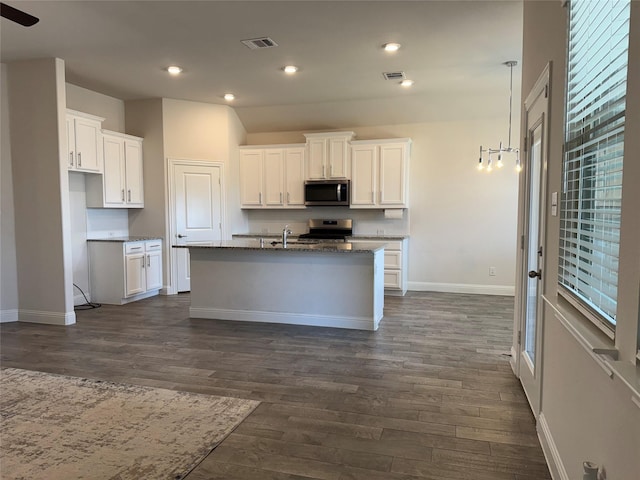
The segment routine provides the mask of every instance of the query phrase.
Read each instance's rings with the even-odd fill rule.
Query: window
[[[612,338],[615,331],[618,279],[619,238],[621,210],[625,116],[630,10],[630,0],[571,0],[569,7],[569,16],[565,140],[560,228],[559,269],[559,292]]]

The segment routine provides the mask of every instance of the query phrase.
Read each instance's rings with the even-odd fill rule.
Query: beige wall
[[[430,123],[339,129],[356,132],[356,139],[412,138],[412,148],[410,167],[410,207],[402,221],[385,219],[380,212],[345,209],[335,210],[322,209],[323,214],[354,218],[357,234],[375,234],[380,228],[387,234],[409,234],[409,289],[481,293],[514,294],[518,174],[514,172],[515,163],[507,158],[505,168],[490,174],[476,171],[479,145],[497,146],[500,140],[507,141],[508,125],[508,109],[503,116],[471,121],[446,121]],[[250,212],[250,228],[259,232],[275,215],[298,224],[316,213],[312,212]],[[247,140],[249,144],[301,143],[305,141],[303,132],[279,132],[275,133],[249,134]],[[512,135],[514,145],[518,138],[518,108],[514,112],[515,123]],[[489,267],[496,267],[496,276],[489,276]]]
[[[122,100],[67,83],[66,86],[66,104],[67,108],[102,117],[105,119],[102,124],[103,129],[124,133],[129,133],[125,131],[125,116],[124,103]]]
[[[0,64],[0,177],[0,308],[0,321],[18,321],[18,300],[17,277],[15,231],[15,222],[13,192],[13,180],[11,160],[11,150],[8,97],[7,78],[7,68],[5,64]]]
[[[624,379],[637,386],[637,368],[633,363],[636,350],[640,289],[640,229],[637,212],[640,207],[640,197],[637,186],[640,175],[640,166],[636,160],[640,151],[639,135],[629,134],[640,130],[640,2],[632,2],[631,40],[627,103],[623,197],[623,223],[620,254],[620,281],[618,295],[619,315],[615,345],[557,295],[559,217],[550,216],[550,201],[547,197],[545,259],[543,268],[546,300],[542,344],[537,347],[542,356],[541,386],[542,390],[539,432],[555,479],[582,479],[582,461],[594,461],[606,469],[606,478],[617,479],[637,478],[640,466],[640,411],[631,399],[636,394],[626,385]],[[555,191],[561,192],[564,84],[566,45],[566,12],[559,2],[524,2],[524,19],[523,92],[529,92],[547,62],[552,61],[548,185],[548,195]],[[588,347],[595,346],[619,347],[621,362],[607,362],[613,373],[609,377]],[[564,323],[555,315],[557,308],[563,314]]]
[[[66,158],[66,144],[64,63],[58,59],[47,59],[12,63],[8,65],[8,81],[10,108],[11,149],[15,218],[19,304],[19,317],[21,321],[67,324],[75,322],[72,294],[72,274],[70,236],[70,224],[67,171],[60,166],[61,158]]]

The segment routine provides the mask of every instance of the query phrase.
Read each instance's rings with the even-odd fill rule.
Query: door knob
[[[188,235],[177,234],[177,237],[180,238],[186,238],[187,236]]]
[[[542,271],[540,270],[536,271],[532,270],[528,272],[528,274],[529,278],[533,278],[531,279],[538,277],[538,279],[541,279],[541,275]]]

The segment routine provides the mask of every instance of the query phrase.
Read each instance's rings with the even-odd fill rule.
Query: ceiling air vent
[[[260,49],[276,47],[279,45],[275,41],[268,37],[262,37],[260,38],[256,38],[252,39],[242,40],[242,43],[246,46],[251,49]]]
[[[403,72],[383,72],[383,77],[387,80],[404,80],[405,78],[405,73]]]

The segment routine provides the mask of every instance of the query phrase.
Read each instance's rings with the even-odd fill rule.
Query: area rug
[[[9,480],[28,479],[110,479],[115,480],[138,479],[182,479],[245,418],[256,408],[260,402],[106,382],[9,368],[0,370],[0,478]]]

